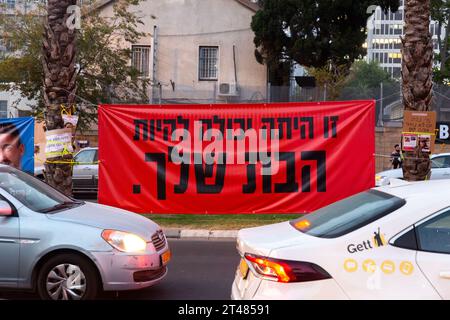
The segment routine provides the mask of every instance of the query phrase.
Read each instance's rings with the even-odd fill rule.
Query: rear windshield
[[[383,217],[391,213],[401,207],[406,203],[404,200],[386,193],[375,190],[369,190],[329,205],[301,218],[291,221],[291,225],[295,227],[296,229],[309,235],[324,238],[335,238],[347,234]]]

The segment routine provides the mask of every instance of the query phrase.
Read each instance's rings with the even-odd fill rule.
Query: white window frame
[[[151,46],[149,45],[132,45],[131,51],[132,51],[131,65],[139,71],[141,79],[142,78],[150,78],[150,62]],[[136,49],[140,50],[139,55],[139,59],[140,60],[137,64],[135,54],[137,55],[138,53]],[[147,60],[146,62],[144,58],[146,56],[142,53],[146,53],[144,52],[148,52]]]

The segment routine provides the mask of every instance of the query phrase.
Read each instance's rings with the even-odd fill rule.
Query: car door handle
[[[6,239],[0,238],[0,243],[14,243],[17,242],[13,239]]]
[[[450,281],[450,271],[445,271],[447,272],[440,272],[440,277],[445,279],[449,279]]]
[[[92,168],[88,167],[84,167],[83,170],[92,170]]]

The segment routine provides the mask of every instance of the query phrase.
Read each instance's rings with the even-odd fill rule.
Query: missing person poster
[[[26,118],[22,118],[0,119],[0,163],[9,165],[34,175],[34,118],[28,117]]]
[[[404,134],[403,137],[403,150],[406,151],[414,151],[417,145],[417,135],[413,134]]]
[[[434,152],[434,148],[436,137],[436,112],[414,111],[404,111],[403,134],[403,151],[413,151],[417,148],[420,148],[421,152],[429,153]]]
[[[46,158],[49,159],[57,158],[63,156],[68,153],[73,153],[72,138],[72,128],[65,128],[63,129],[59,129],[48,131],[46,133],[46,149],[45,147]]]

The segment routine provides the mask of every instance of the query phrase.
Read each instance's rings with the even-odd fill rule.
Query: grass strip
[[[222,215],[198,215],[176,214],[167,215],[157,214],[148,214],[144,216],[152,220],[164,228],[200,229],[217,230],[238,230],[244,228],[254,227],[288,221],[295,219],[303,215],[298,214],[296,215],[288,214],[240,214],[236,215],[232,214]]]

